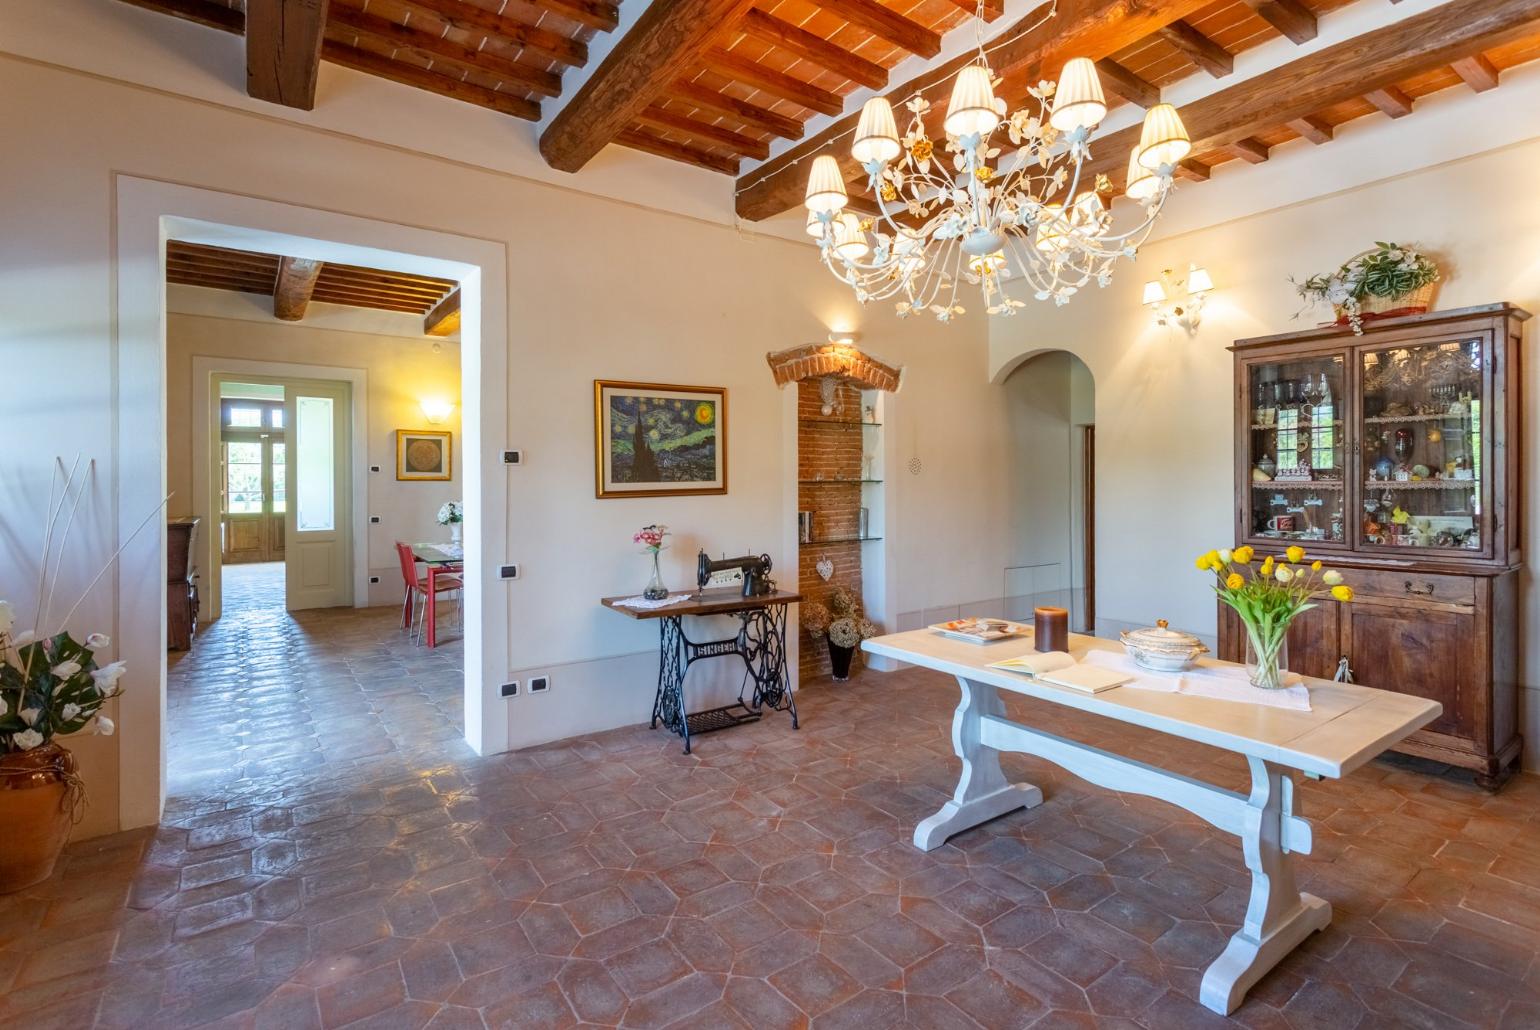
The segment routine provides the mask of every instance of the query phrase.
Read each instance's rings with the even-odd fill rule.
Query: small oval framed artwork
[[[397,481],[445,481],[452,479],[452,434],[448,431],[422,430],[396,430],[397,452]]]

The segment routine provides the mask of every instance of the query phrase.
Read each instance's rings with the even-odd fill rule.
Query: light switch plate
[[[519,576],[519,567],[516,563],[499,566],[499,577],[503,579],[517,579]]]
[[[550,688],[550,680],[548,676],[538,676],[529,678],[528,685],[528,689],[531,694],[548,692]]]
[[[503,463],[510,465],[522,465],[522,451],[518,450],[505,450],[503,453]]]

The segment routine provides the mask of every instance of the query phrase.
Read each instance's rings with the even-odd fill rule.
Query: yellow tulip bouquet
[[[1307,556],[1302,546],[1289,546],[1281,557],[1266,556],[1259,564],[1253,565],[1256,555],[1252,547],[1244,546],[1232,550],[1211,550],[1195,559],[1197,569],[1215,574],[1215,592],[1219,599],[1236,611],[1246,629],[1248,644],[1247,662],[1253,684],[1264,689],[1283,688],[1287,630],[1295,618],[1327,596],[1341,602],[1351,602],[1354,593],[1337,570],[1326,569],[1320,559],[1305,564]]]

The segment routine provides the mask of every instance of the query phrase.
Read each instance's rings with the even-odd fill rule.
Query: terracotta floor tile
[[[389,609],[285,613],[261,567],[231,567],[226,611],[170,669],[169,798],[161,827],[70,846],[54,879],[0,901],[0,1022],[38,1028],[210,1026],[222,1030],[349,1024],[358,1027],[570,1027],[579,1023],[712,1028],[1169,1027],[1220,1025],[1195,1002],[1200,974],[1244,917],[1249,883],[1236,841],[1174,807],[1102,791],[1034,758],[1007,756],[1008,774],[1042,785],[1046,799],[922,854],[909,842],[914,822],[938,808],[956,785],[949,740],[956,684],[918,670],[810,686],[799,696],[802,730],[777,717],[701,740],[688,759],[666,733],[635,727],[485,759],[461,739],[459,641],[430,650],[409,643]],[[1427,762],[1392,756],[1334,781],[1297,784],[1317,845],[1300,863],[1300,884],[1333,902],[1335,920],[1254,987],[1232,1024],[1249,1028],[1540,1026],[1540,860],[1540,779],[1521,776],[1495,797]],[[1018,698],[1010,711],[1043,728],[1244,791],[1244,767],[1231,756]],[[637,686],[638,719],[651,689]]]

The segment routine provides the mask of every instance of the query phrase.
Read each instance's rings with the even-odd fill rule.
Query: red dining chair
[[[396,546],[402,569],[406,592],[403,608],[403,628],[412,633],[414,641],[421,642],[425,636],[429,647],[436,647],[436,602],[438,595],[460,590],[463,606],[463,565],[446,566],[428,565],[426,576],[418,576],[417,560],[409,544],[397,541]]]
[[[418,586],[418,578],[416,570],[416,559],[409,544],[397,541],[395,545],[401,567],[405,589],[402,619],[402,631],[410,631],[412,626],[415,602]]]

